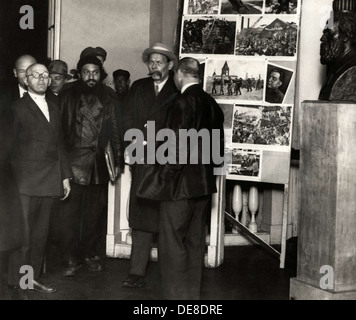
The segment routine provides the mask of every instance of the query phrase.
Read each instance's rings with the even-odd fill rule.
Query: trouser
[[[18,250],[10,255],[10,262],[9,285],[18,285],[21,277],[20,268],[25,265],[29,265],[33,268],[34,274],[34,280],[38,280],[42,269],[45,250],[48,234],[50,215],[54,199],[50,197],[38,197],[34,196],[20,195],[24,225],[24,244],[21,250]]]
[[[91,256],[97,233],[97,228],[99,221],[100,215],[107,202],[107,186],[103,185],[88,185],[86,186],[73,183],[71,187],[71,192],[68,198],[62,202],[59,218],[60,226],[60,240],[59,242],[64,261],[66,262],[75,261],[79,258],[86,258]]]
[[[131,236],[132,234],[132,241],[130,261],[130,269],[129,274],[139,275],[140,276],[144,276],[146,272],[147,267],[150,256],[151,249],[153,237],[153,233],[132,229]]]
[[[207,213],[210,208],[211,196],[192,199],[175,201],[165,201],[160,203],[158,252],[161,277],[162,294],[163,299],[174,300],[195,300],[200,299],[200,293],[202,273],[204,265],[205,243],[205,230]]]

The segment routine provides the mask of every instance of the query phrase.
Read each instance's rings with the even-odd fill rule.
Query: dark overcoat
[[[138,80],[133,83],[130,89],[129,96],[127,102],[127,110],[128,114],[126,118],[127,124],[124,126],[129,129],[134,128],[138,129],[143,132],[146,139],[147,131],[147,121],[155,121],[155,126],[156,132],[163,127],[167,110],[170,106],[173,99],[178,93],[171,75],[157,97],[155,94],[154,87],[154,83],[151,77]],[[131,166],[132,178],[130,195],[129,214],[129,224],[131,228],[143,231],[154,232],[158,232],[158,203],[147,199],[139,199],[136,195],[136,190],[141,177],[145,172],[145,166],[141,164],[135,164]]]
[[[216,183],[213,168],[219,166],[223,163],[214,163],[211,152],[217,152],[222,158],[224,150],[224,133],[223,128],[224,116],[222,110],[213,98],[203,90],[198,83],[187,88],[182,94],[177,97],[168,111],[165,126],[174,131],[178,139],[176,157],[177,155],[176,164],[154,165],[146,165],[146,175],[142,176],[137,193],[140,198],[153,199],[160,201],[179,200],[197,198],[210,195],[216,192]],[[209,131],[210,139],[210,147],[211,153],[206,155],[211,158],[209,161],[203,160],[203,151],[201,141],[197,144],[190,142],[187,143],[186,164],[179,163],[179,129],[194,129],[199,132],[203,129]],[[197,150],[197,156],[195,164],[189,163],[192,150]],[[212,140],[212,129],[219,133],[219,140]]]
[[[14,102],[12,108],[14,115],[15,145],[13,149],[11,160],[11,164],[16,183],[20,194],[31,196],[45,196],[58,197],[63,195],[63,179],[72,177],[72,174],[63,147],[62,132],[58,107],[49,101],[47,101],[50,118],[50,123],[28,93],[24,97]]]

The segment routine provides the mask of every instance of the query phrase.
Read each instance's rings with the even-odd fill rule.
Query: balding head
[[[26,54],[19,57],[15,62],[15,66],[13,70],[14,74],[14,76],[18,79],[18,83],[24,88],[26,88],[26,86],[25,81],[24,81],[27,68],[31,65],[36,63],[36,59],[35,58],[31,56]]]
[[[28,67],[25,74],[26,74],[24,81],[28,88],[28,92],[35,93],[40,95],[44,95],[51,81],[48,70],[45,65],[44,65],[36,63]]]
[[[181,90],[183,86],[189,83],[199,83],[199,68],[200,64],[199,63],[196,59],[187,57],[182,59],[181,59],[178,64],[177,69],[175,72],[175,83],[178,89]]]

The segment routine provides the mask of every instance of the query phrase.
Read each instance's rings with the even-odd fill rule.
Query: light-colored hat
[[[142,58],[145,63],[147,62],[150,55],[150,54],[155,53],[161,54],[166,56],[169,60],[174,62],[174,65],[178,64],[177,63],[177,58],[173,52],[167,45],[160,43],[155,43],[149,48],[145,49],[142,55]]]

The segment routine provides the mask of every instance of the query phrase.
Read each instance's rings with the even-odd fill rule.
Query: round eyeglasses
[[[35,79],[39,79],[40,77],[46,79],[49,77],[49,73],[47,72],[40,73],[36,72],[33,73],[25,76],[27,76],[27,77],[31,76],[35,78]]]

